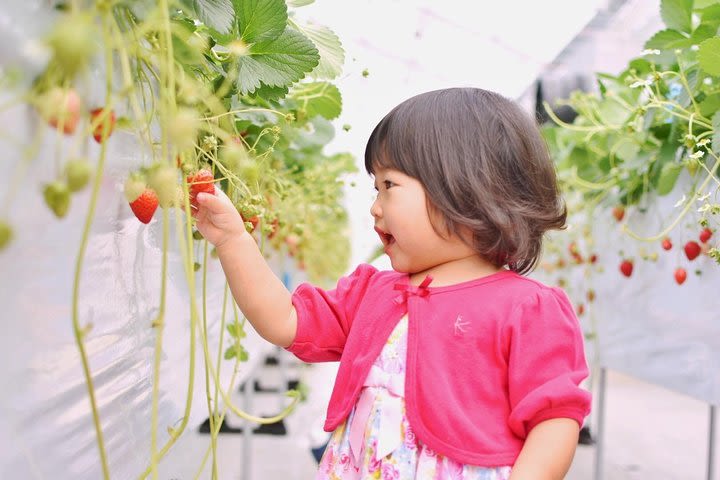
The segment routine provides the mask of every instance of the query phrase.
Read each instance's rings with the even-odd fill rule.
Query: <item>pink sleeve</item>
[[[584,352],[584,338],[573,308],[564,292],[556,288],[547,288],[537,292],[535,297],[516,308],[507,332],[509,396],[511,411],[508,422],[512,431],[521,438],[525,438],[532,428],[543,421],[555,418],[569,418],[575,420],[582,426],[583,420],[590,410],[591,396],[588,391],[579,387],[579,383],[589,375]]]
[[[297,329],[294,342],[286,349],[304,361],[309,362],[339,361],[356,311],[367,290],[371,278],[377,271],[374,267],[362,263],[353,273],[340,279],[335,289],[327,291],[306,283],[301,284],[293,293],[292,302],[297,312]]]

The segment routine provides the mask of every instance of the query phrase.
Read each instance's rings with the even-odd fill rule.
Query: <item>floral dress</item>
[[[404,396],[404,386],[407,346],[407,316],[405,316],[394,329],[371,369],[357,403],[344,423],[334,431],[320,464],[316,480],[351,480],[364,479],[401,480],[412,479],[435,480],[506,480],[510,477],[511,466],[503,466],[489,468],[462,464],[434,452],[416,438],[406,416]]]

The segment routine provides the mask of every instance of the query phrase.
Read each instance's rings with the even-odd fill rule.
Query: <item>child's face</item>
[[[439,232],[443,232],[443,222],[438,213],[428,211],[425,190],[419,181],[399,171],[392,169],[378,168],[375,172],[375,187],[378,192],[370,211],[375,220],[375,228],[384,246],[384,250],[390,259],[394,270],[405,273],[418,273],[448,262],[468,257],[475,254],[458,236],[440,235],[433,228],[434,224]]]

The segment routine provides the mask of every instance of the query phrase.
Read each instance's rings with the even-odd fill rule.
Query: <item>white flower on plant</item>
[[[703,79],[703,83],[706,85],[712,85],[713,81],[712,78],[708,77],[707,77]]]
[[[693,51],[697,51],[699,50],[699,46],[695,44],[693,44],[692,46],[691,44],[690,50]]]
[[[689,158],[696,160],[698,160],[702,158],[705,154],[706,153],[700,150],[698,150],[689,155]]]
[[[653,84],[651,79],[646,79],[644,80],[639,80],[633,83],[629,86],[630,88],[649,87]]]
[[[686,201],[686,195],[683,195],[681,199],[673,206],[676,208],[682,206]]]
[[[662,52],[660,50],[656,49],[646,49],[641,52],[641,55],[658,55]]]
[[[708,199],[711,195],[711,193],[706,193],[706,194],[701,196],[697,199],[698,201],[699,202],[703,202]]]

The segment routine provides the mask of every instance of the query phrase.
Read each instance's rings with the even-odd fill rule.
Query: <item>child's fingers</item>
[[[221,190],[217,189],[215,195],[204,192],[197,193],[196,200],[200,207],[208,209],[212,213],[221,213],[227,209],[228,203],[232,205],[229,199]]]

